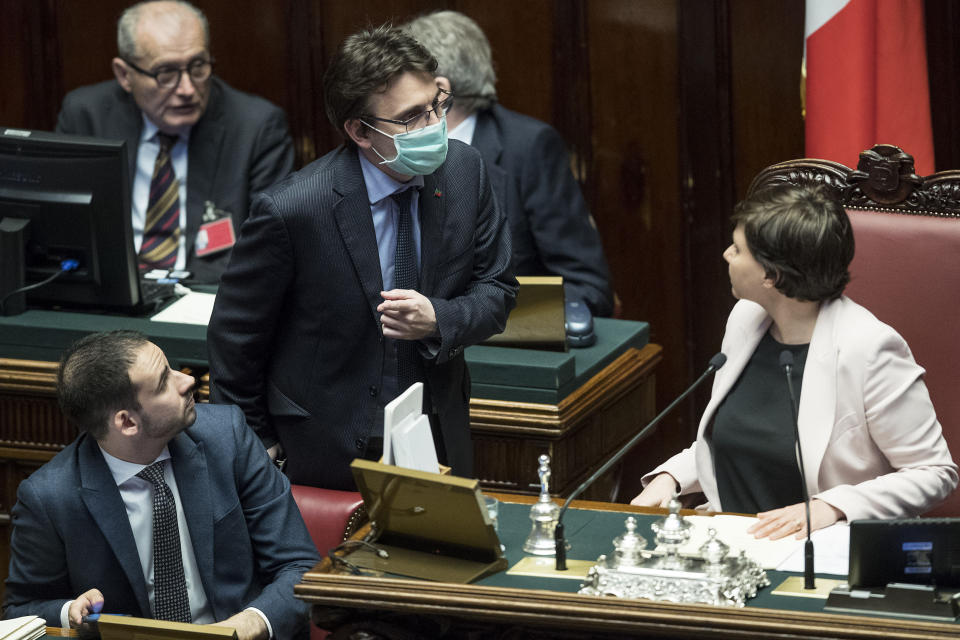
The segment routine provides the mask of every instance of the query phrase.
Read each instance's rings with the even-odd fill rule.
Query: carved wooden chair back
[[[856,250],[851,269],[851,281],[845,293],[904,336],[917,362],[927,370],[925,380],[954,459],[960,461],[960,330],[957,323],[960,310],[960,171],[945,171],[921,178],[914,173],[913,157],[892,145],[879,145],[861,153],[857,171],[831,161],[806,159],[784,162],[763,170],[751,184],[750,192],[777,184],[811,185],[821,183],[836,190],[847,210],[854,230]],[[960,516],[960,490],[956,492],[930,515]]]

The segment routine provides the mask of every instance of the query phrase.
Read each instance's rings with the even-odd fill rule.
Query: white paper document
[[[756,539],[746,530],[758,520],[749,516],[719,515],[715,516],[690,516],[685,518],[693,524],[690,540],[679,550],[683,553],[698,553],[699,548],[708,539],[708,531],[711,527],[717,531],[717,537],[731,547],[731,554],[738,554],[742,550],[746,551],[747,556],[761,565],[763,569],[802,573],[804,569],[804,540],[797,540],[793,535],[774,541],[767,539]],[[845,523],[839,523],[814,532],[812,536],[815,554],[814,563],[816,574],[847,575],[849,562],[849,526]]]
[[[19,617],[14,619],[0,621],[0,640],[32,640],[43,637],[46,631],[45,620],[35,615]]]
[[[700,548],[708,538],[708,532],[711,527],[717,531],[717,538],[729,545],[731,555],[739,554],[741,550],[746,551],[747,556],[756,562],[764,569],[774,569],[795,551],[798,545],[802,545],[802,541],[796,540],[791,536],[774,541],[754,538],[753,534],[747,533],[747,529],[757,522],[757,518],[748,516],[718,515],[716,516],[691,516],[686,518],[693,526],[690,539],[680,551],[684,553],[698,553]]]
[[[850,535],[848,522],[840,522],[824,529],[814,531],[811,537],[814,547],[814,569],[817,574],[829,574],[847,576],[849,568],[849,541]],[[796,572],[804,572],[804,541],[800,541],[798,548],[783,562],[776,568],[781,571]]]
[[[439,469],[439,464],[435,450],[429,418],[422,414],[418,417],[409,421],[396,430],[393,436],[394,451],[393,456],[397,466],[429,472],[437,473]]]
[[[215,294],[194,292],[190,292],[171,304],[160,312],[151,317],[151,321],[185,324],[192,324],[208,326],[215,300]]]
[[[424,384],[417,382],[384,407],[383,463],[434,473],[439,472],[439,465],[428,416],[422,413]]]

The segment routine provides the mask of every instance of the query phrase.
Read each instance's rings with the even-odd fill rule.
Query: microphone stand
[[[806,482],[802,451],[799,434],[798,417],[798,405],[792,381],[792,374],[794,358],[792,353],[788,350],[783,350],[780,355],[780,364],[783,368],[786,376],[788,389],[791,402],[792,417],[802,486],[802,492],[805,508],[806,517],[807,539],[804,546],[804,589],[809,590],[815,589],[814,565],[814,549],[811,537],[810,499]]]
[[[566,558],[566,545],[564,537],[564,526],[562,520],[564,515],[572,501],[594,482],[605,473],[651,431],[654,426],[695,389],[699,386],[704,379],[723,366],[726,361],[726,356],[722,353],[717,353],[710,361],[709,365],[705,371],[695,382],[634,436],[598,469],[574,490],[565,502],[558,513],[557,524],[555,530],[555,539],[556,571],[567,571]]]

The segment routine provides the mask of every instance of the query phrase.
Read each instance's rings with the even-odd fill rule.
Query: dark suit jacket
[[[383,285],[372,216],[357,150],[338,148],[257,197],[219,289],[207,336],[214,402],[238,403],[267,447],[279,441],[287,454],[287,473],[293,482],[331,488],[354,487],[348,464],[361,453],[369,435],[382,433],[382,425],[374,425],[385,350],[377,310]],[[517,287],[510,268],[509,230],[493,198],[479,153],[462,143],[451,141],[446,161],[434,174],[426,176],[420,198],[421,250],[420,292],[431,300],[436,313],[440,338],[436,357],[422,361],[427,401],[440,424],[448,462],[458,475],[473,475],[468,409],[470,386],[462,349],[503,330]]]
[[[593,224],[579,186],[571,173],[566,145],[558,132],[545,123],[494,104],[491,108],[479,112],[472,145],[479,149],[487,166],[494,191],[510,222],[515,275],[558,275],[564,277],[567,300],[584,300],[595,315],[608,316],[613,313],[613,296],[608,268],[599,234]]]
[[[188,150],[187,223],[185,233],[187,268],[198,282],[216,282],[229,261],[229,250],[201,258],[194,255],[194,244],[205,208],[205,201],[212,201],[219,208],[232,214],[234,228],[238,231],[247,214],[252,196],[290,173],[293,167],[293,148],[284,112],[266,100],[234,89],[218,78],[213,77],[207,110],[191,131]],[[105,138],[126,140],[129,157],[131,185],[136,173],[136,158],[143,122],[141,112],[130,95],[114,80],[75,89],[65,97],[56,127],[58,132]]]
[[[290,492],[289,482],[277,471],[235,407],[198,405],[196,423],[169,443],[172,463],[204,589],[218,621],[249,607],[257,607],[268,617],[278,640],[306,635],[306,605],[293,597],[293,588],[303,573],[317,562],[318,556]],[[4,613],[9,618],[35,613],[45,619],[48,625],[59,626],[62,604],[95,587],[105,595],[105,611],[151,618],[145,581],[122,497],[94,438],[84,434],[19,485],[17,502],[12,511],[11,558]]]

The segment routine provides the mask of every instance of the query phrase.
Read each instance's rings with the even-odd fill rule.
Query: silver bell
[[[541,489],[538,501],[531,507],[530,516],[532,523],[532,529],[523,546],[523,551],[529,554],[543,556],[555,556],[555,530],[558,522],[559,506],[552,501],[549,491],[549,479],[551,472],[549,464],[550,458],[546,455],[541,455],[538,460],[539,464],[538,473],[540,479]],[[568,542],[566,548],[570,547]]]

